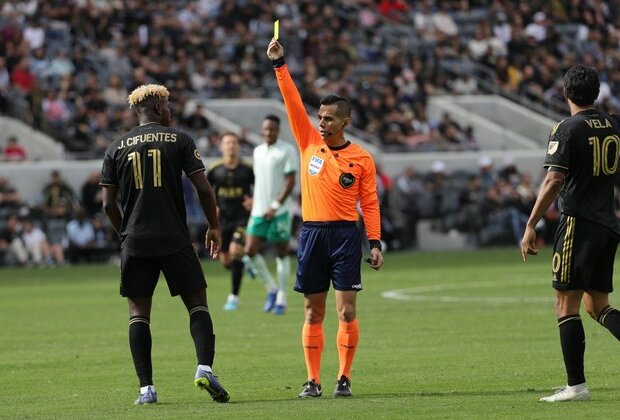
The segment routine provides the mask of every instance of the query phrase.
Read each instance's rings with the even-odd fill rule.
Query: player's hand
[[[527,255],[537,255],[538,251],[535,244],[536,240],[536,233],[533,227],[526,225],[526,226],[521,243],[521,253],[523,261],[527,261]]]
[[[263,217],[267,220],[270,220],[275,216],[276,212],[277,211],[272,208],[270,208],[264,213]]]
[[[281,44],[274,38],[273,37],[267,49],[267,55],[270,60],[276,60],[284,56],[284,50]]]
[[[374,269],[375,270],[379,270],[382,266],[384,262],[384,259],[381,251],[377,248],[372,248],[370,251],[371,255],[370,268]]]
[[[246,211],[251,211],[253,203],[253,198],[247,195],[244,195],[242,203],[242,205]]]
[[[221,233],[219,229],[215,229],[209,228],[207,231],[205,239],[205,246],[207,251],[212,258],[213,259],[217,259],[221,245]]]

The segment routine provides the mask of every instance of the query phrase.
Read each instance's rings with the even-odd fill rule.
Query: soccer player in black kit
[[[231,291],[223,308],[228,311],[238,309],[239,301],[238,297],[242,281],[244,266],[242,259],[244,254],[245,236],[245,230],[252,206],[252,187],[254,183],[254,173],[251,165],[241,160],[239,156],[240,146],[240,139],[235,133],[226,133],[221,136],[220,148],[222,155],[222,159],[216,161],[207,169],[207,178],[215,191],[222,236],[222,243],[220,253],[220,260],[223,266],[231,270]]]
[[[171,113],[168,101],[169,91],[162,85],[144,85],[135,89],[128,97],[129,106],[135,109],[141,124],[113,142],[106,151],[102,167],[103,208],[121,238],[121,271],[120,294],[129,300],[129,344],[141,389],[136,404],[149,404],[158,402],[152,378],[150,318],[152,297],[160,272],[163,272],[172,296],[180,295],[189,313],[190,332],[194,342],[198,361],[195,384],[208,392],[216,402],[227,402],[230,396],[211,372],[216,348],[212,320],[207,307],[206,283],[199,260],[192,246],[186,222],[186,212],[181,182],[183,172],[189,177],[195,187],[209,226],[204,240],[211,257],[216,258],[220,247],[220,234],[214,193],[206,178],[204,165],[191,137],[170,127]],[[120,209],[116,196],[120,196]]]
[[[613,266],[620,233],[613,206],[614,192],[613,178],[618,169],[620,146],[620,125],[616,119],[595,109],[594,102],[599,93],[599,78],[595,69],[580,65],[568,69],[564,78],[564,94],[572,115],[554,126],[549,139],[544,167],[548,170],[526,226],[521,245],[522,260],[537,253],[535,226],[556,197],[560,196],[561,221],[556,233],[552,260],[553,286],[556,291],[556,310],[562,351],[567,374],[567,384],[550,396],[539,399],[545,402],[590,400],[590,392],[586,384],[584,373],[585,334],[579,313],[582,300],[588,314],[620,340],[620,312],[609,305],[608,295],[613,289]]]

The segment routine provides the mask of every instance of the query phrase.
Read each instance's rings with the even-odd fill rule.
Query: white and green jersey
[[[270,208],[271,204],[278,196],[284,187],[285,183],[285,176],[298,171],[299,163],[298,152],[294,146],[282,140],[278,140],[269,147],[265,142],[255,148],[253,154],[253,166],[255,178],[251,216],[261,216]],[[292,200],[290,194],[275,214],[279,215],[289,211],[290,213]]]

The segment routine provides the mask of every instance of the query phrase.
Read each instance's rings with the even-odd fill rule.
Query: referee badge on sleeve
[[[310,160],[308,167],[308,172],[309,170],[310,175],[317,175],[321,170],[323,166],[324,162],[324,160],[314,155],[313,155]]]
[[[548,145],[548,152],[546,152],[550,155],[552,155],[557,151],[559,144],[559,142],[557,141],[550,141]]]
[[[345,189],[347,189],[354,185],[355,181],[355,177],[350,173],[342,173],[339,178],[339,182],[341,186]]]

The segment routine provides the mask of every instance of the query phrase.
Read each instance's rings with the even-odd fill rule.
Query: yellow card
[[[273,36],[277,41],[279,37],[279,20],[275,20],[277,21],[274,21],[274,34]]]

